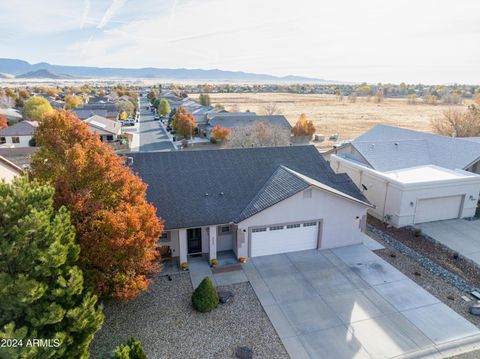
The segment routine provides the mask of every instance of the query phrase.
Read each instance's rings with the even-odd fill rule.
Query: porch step
[[[216,274],[221,273],[231,272],[235,271],[242,270],[242,268],[241,264],[237,264],[239,263],[236,264],[228,265],[217,268],[212,268],[212,273]]]

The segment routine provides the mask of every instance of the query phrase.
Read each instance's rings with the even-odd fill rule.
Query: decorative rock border
[[[424,268],[438,275],[455,287],[460,290],[470,293],[474,291],[478,291],[480,290],[469,285],[465,280],[460,277],[437,264],[394,238],[373,226],[369,224],[367,226],[368,230],[389,244],[397,250],[420,263]]]

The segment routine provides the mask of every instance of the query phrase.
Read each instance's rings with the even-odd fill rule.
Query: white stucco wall
[[[383,221],[385,215],[391,216],[390,223],[397,227],[401,227],[414,224],[417,201],[421,199],[459,195],[465,196],[461,213],[462,218],[470,217],[474,215],[476,208],[476,201],[469,200],[470,196],[477,200],[480,190],[480,178],[463,179],[444,181],[435,181],[419,183],[413,183],[405,185],[392,180],[382,174],[350,161],[333,155],[330,159],[330,164],[335,173],[346,173],[374,206],[374,209],[369,209],[369,213]],[[362,184],[368,188],[364,190]]]
[[[248,241],[249,231],[250,227],[314,220],[322,220],[321,232],[321,248],[332,248],[361,243],[362,239],[360,224],[362,217],[366,215],[366,206],[337,195],[332,194],[323,190],[312,188],[312,196],[309,198],[304,198],[303,191],[273,206],[268,208],[257,214],[243,221],[238,224],[237,240],[238,244],[238,257],[249,257]]]
[[[32,136],[5,136],[5,143],[0,146],[3,147],[12,147],[19,148],[26,147],[30,147],[29,142],[31,140]],[[13,137],[18,137],[20,142],[18,143],[13,143],[12,138]]]

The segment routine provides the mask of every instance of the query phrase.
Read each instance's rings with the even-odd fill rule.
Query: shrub
[[[148,359],[144,351],[140,342],[136,340],[133,337],[128,340],[126,344],[122,344],[116,347],[114,357],[114,359]]]
[[[218,264],[218,260],[214,258],[213,260],[212,258],[210,262],[211,266],[216,266]]]
[[[212,310],[218,306],[219,302],[219,298],[215,287],[212,283],[209,277],[205,277],[200,284],[195,290],[192,296],[192,304],[195,310],[203,313],[208,312]]]

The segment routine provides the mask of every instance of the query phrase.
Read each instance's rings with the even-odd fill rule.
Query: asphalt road
[[[141,107],[139,128],[140,144],[139,150],[142,152],[161,151],[170,151],[175,149],[162,126],[160,126],[159,121],[154,121],[154,116],[150,111],[145,109],[147,103],[143,98],[141,101]]]

